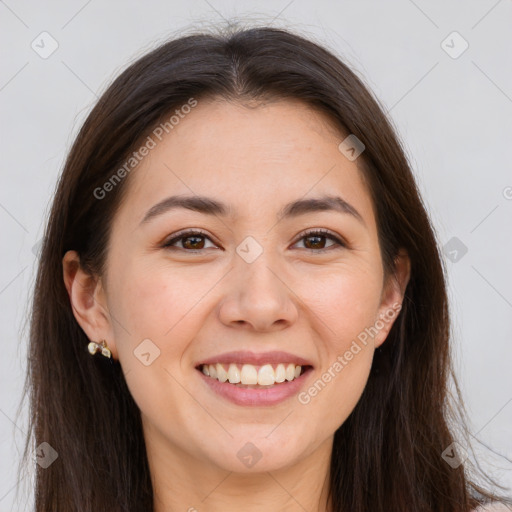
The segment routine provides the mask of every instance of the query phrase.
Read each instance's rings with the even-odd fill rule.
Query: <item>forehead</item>
[[[130,175],[126,200],[130,204],[129,213],[134,221],[140,222],[149,208],[168,196],[178,194],[217,197],[229,206],[230,215],[237,218],[273,210],[273,214],[281,212],[284,204],[302,198],[325,196],[341,196],[358,210],[363,217],[373,216],[372,206],[357,163],[349,160],[339,151],[338,146],[345,136],[326,115],[297,100],[284,100],[260,104],[241,104],[215,99],[202,100],[188,113],[174,119],[175,123],[159,138],[151,134],[154,146]]]

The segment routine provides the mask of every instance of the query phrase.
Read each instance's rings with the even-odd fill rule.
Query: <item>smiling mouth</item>
[[[242,364],[241,365],[233,363],[228,364],[215,363],[217,364],[202,364],[196,367],[197,370],[202,372],[207,377],[242,388],[266,389],[295,380],[312,369],[312,366],[306,365],[297,365],[293,363],[266,364],[262,365]]]

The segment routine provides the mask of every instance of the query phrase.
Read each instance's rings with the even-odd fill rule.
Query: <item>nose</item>
[[[220,304],[219,314],[220,320],[229,327],[240,326],[259,332],[280,330],[288,327],[296,321],[298,316],[297,297],[286,283],[282,272],[267,258],[264,251],[254,262],[248,263],[239,257],[235,264],[236,268],[231,272],[229,279],[226,283],[226,295]]]

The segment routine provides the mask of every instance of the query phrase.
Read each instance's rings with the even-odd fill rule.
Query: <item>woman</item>
[[[459,406],[448,402],[447,383],[450,376],[448,304],[443,266],[436,238],[399,141],[375,99],[350,69],[322,46],[290,32],[269,27],[214,34],[199,34],[168,41],[127,68],[101,97],[77,136],[62,173],[44,239],[33,304],[28,378],[35,445],[39,447],[35,494],[37,511],[176,511],[259,510],[467,512],[498,498],[475,483],[469,475],[463,440],[456,440],[448,425]]]

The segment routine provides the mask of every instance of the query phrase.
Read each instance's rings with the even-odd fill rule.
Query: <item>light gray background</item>
[[[347,61],[368,83],[388,111],[405,146],[442,245],[456,237],[468,251],[454,263],[453,254],[446,253],[457,369],[474,435],[510,461],[479,447],[484,467],[510,488],[512,484],[512,240],[512,178],[510,153],[512,128],[512,71],[510,57],[512,46],[512,2],[508,0],[463,1],[457,2],[415,0],[367,1],[284,0],[255,2],[230,0],[148,1],[0,1],[0,49],[2,60],[0,80],[1,136],[0,225],[0,319],[2,355],[0,363],[0,511],[30,510],[29,504],[15,504],[16,466],[25,430],[26,408],[20,418],[15,418],[25,371],[26,333],[21,331],[36,270],[34,247],[41,238],[44,220],[67,150],[89,110],[109,82],[132,60],[179,29],[206,27],[233,17],[297,29],[318,39]],[[45,60],[30,47],[43,30],[51,34],[60,46]],[[458,58],[451,58],[440,44],[455,30],[470,44]],[[459,50],[462,44],[450,36],[445,44]],[[30,478],[21,483],[30,488]]]

